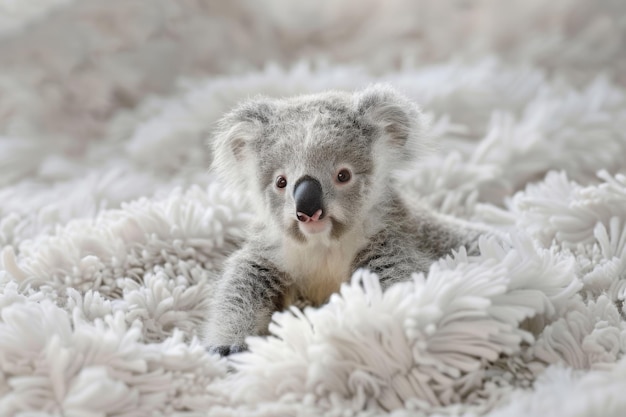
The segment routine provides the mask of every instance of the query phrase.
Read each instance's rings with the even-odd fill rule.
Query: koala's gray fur
[[[245,349],[245,336],[265,334],[273,312],[283,309],[295,301],[303,299],[314,305],[323,304],[357,268],[367,268],[379,275],[382,288],[409,278],[412,272],[426,271],[433,261],[464,245],[475,251],[477,237],[484,231],[458,220],[439,215],[419,207],[408,209],[394,184],[393,173],[407,163],[415,161],[424,143],[424,119],[415,105],[389,87],[377,85],[356,93],[329,92],[286,99],[259,98],[246,102],[224,117],[214,141],[214,167],[224,179],[250,196],[257,219],[244,246],[230,257],[216,286],[205,335],[208,348],[225,355]],[[305,179],[315,179],[322,192],[315,194],[321,205],[316,217],[306,222],[307,216],[296,215],[296,203],[303,205],[301,197],[294,197],[294,189]],[[286,179],[286,186],[280,189],[278,179],[279,175]]]

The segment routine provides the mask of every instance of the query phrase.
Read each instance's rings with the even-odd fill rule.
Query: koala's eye
[[[349,170],[347,169],[341,169],[337,175],[337,181],[341,183],[345,183],[349,181],[351,178],[351,174]]]
[[[276,179],[275,183],[276,187],[281,189],[286,187],[287,185],[287,181],[285,177],[281,175],[279,175]]]

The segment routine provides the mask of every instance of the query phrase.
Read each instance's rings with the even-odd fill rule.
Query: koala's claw
[[[229,356],[230,354],[234,354],[242,352],[247,350],[247,346],[239,344],[235,344],[231,345],[212,346],[208,348],[209,353],[216,353],[222,356]]]

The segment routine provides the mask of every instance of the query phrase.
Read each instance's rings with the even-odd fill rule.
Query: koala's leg
[[[216,286],[209,311],[209,318],[205,331],[205,341],[209,350],[224,355],[241,351],[246,349],[245,336],[266,334],[271,317],[274,312],[283,309],[285,295],[290,282],[288,276],[277,268],[268,260],[248,249],[243,248],[228,261],[223,274]]]
[[[450,254],[452,250],[456,250],[463,246],[466,248],[469,255],[477,255],[480,253],[478,245],[479,238],[482,236],[494,236],[502,243],[506,244],[508,240],[504,234],[483,224],[471,222],[447,215],[436,213],[422,213],[419,217],[418,236],[420,236],[418,243],[420,250],[425,251],[430,250],[437,259]]]
[[[368,245],[357,255],[353,264],[353,270],[360,268],[368,269],[377,274],[380,280],[381,287],[385,289],[395,283],[404,281],[410,278],[412,272],[423,272],[427,271],[432,261],[430,257],[417,251],[414,244],[403,239],[396,234],[389,230],[384,230],[373,237]]]
[[[387,227],[371,238],[370,242],[357,256],[353,264],[353,269],[366,268],[377,274],[384,289],[395,283],[409,279],[413,272],[422,272],[426,273],[433,262],[464,246],[468,249],[468,254],[475,255],[479,254],[478,240],[481,235],[494,235],[503,239],[485,226],[471,223],[445,215],[440,215],[426,211],[409,214],[400,207],[393,215],[394,222],[389,222]]]

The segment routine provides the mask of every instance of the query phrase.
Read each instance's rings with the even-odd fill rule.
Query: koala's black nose
[[[317,179],[305,175],[298,180],[294,188],[294,198],[298,220],[305,222],[308,221],[315,221],[319,219],[323,216],[323,198],[321,185]]]

